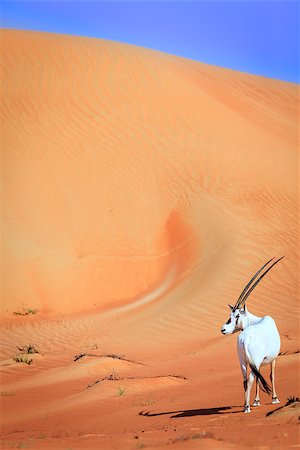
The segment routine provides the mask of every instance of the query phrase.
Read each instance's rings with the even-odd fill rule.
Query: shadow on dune
[[[175,418],[188,417],[202,415],[210,415],[221,414],[225,411],[229,412],[229,410],[235,407],[232,406],[227,406],[223,407],[206,408],[196,409],[187,410],[175,411],[169,411],[165,412],[153,413],[142,411],[138,414],[147,417],[153,417],[157,416],[173,414],[170,418]]]

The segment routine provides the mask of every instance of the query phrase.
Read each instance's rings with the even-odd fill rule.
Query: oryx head
[[[270,260],[259,269],[257,273],[253,276],[240,295],[235,305],[229,305],[230,311],[230,315],[228,321],[221,327],[221,331],[224,335],[233,333],[244,329],[243,323],[247,318],[247,314],[248,312],[245,303],[247,299],[250,294],[260,281],[268,272],[272,267],[280,261],[284,257],[281,257],[270,265],[258,278],[258,276],[269,263],[275,259],[273,258]]]

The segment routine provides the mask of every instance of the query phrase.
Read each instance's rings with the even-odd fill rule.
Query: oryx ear
[[[234,308],[235,307],[229,304],[228,305],[231,310],[231,312]]]
[[[247,312],[247,308],[245,304],[241,310],[240,309],[241,314],[245,315]]]

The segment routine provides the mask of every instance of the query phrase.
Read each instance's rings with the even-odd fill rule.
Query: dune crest
[[[164,279],[175,253],[184,245],[190,248],[178,258],[187,270],[201,260],[211,218],[205,209],[212,200],[233,214],[243,225],[236,225],[230,232],[232,239],[249,230],[260,232],[253,220],[260,219],[265,226],[272,219],[275,228],[291,222],[295,207],[296,149],[296,93],[294,85],[233,72],[139,48],[105,41],[47,34],[3,30],[4,88],[4,189],[3,227],[5,247],[2,258],[4,270],[4,311],[11,312],[22,304],[33,305],[41,310],[69,313],[96,310],[126,303],[142,293],[151,292]],[[266,244],[262,256],[289,251],[281,239],[270,250]],[[188,227],[193,232],[184,234],[180,227]],[[268,173],[268,185],[263,175],[266,169]],[[285,209],[278,209],[277,197]],[[192,248],[195,257],[188,256]],[[216,211],[215,221],[221,220]]]

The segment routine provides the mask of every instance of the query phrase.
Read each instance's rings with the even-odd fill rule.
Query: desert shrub
[[[19,354],[20,355],[15,355],[12,359],[16,362],[20,363],[24,363],[30,365],[32,361],[32,359],[28,359],[28,356],[27,355]]]

